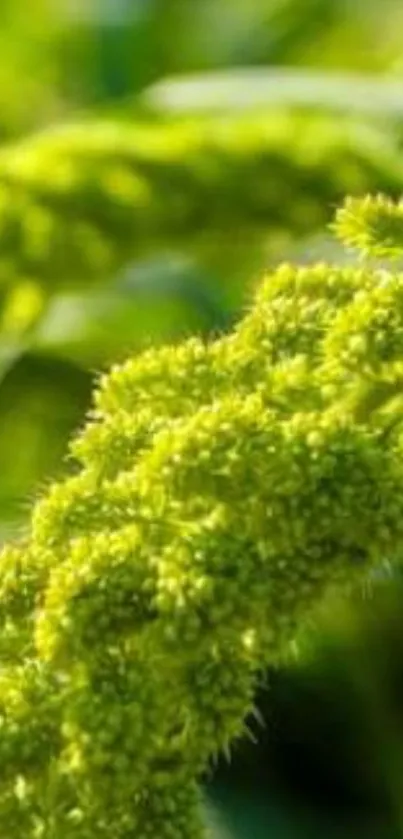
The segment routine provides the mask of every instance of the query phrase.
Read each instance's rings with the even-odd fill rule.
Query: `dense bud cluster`
[[[91,420],[71,446],[77,462],[77,474],[54,486],[35,507],[28,542],[5,549],[0,570],[1,671],[0,680],[0,828],[9,839],[200,839],[204,836],[197,782],[217,755],[243,734],[258,680],[267,663],[284,656],[299,627],[331,589],[348,587],[377,562],[401,560],[403,541],[403,432],[401,386],[403,371],[403,276],[368,267],[346,268],[321,264],[302,268],[282,265],[261,283],[253,303],[233,333],[206,345],[195,338],[178,347],[148,352],[113,370],[100,381]]]
[[[367,127],[334,117],[274,113],[267,115],[136,123],[98,122],[49,130],[2,150],[0,157],[0,283],[3,287],[21,281],[36,282],[45,289],[111,276],[129,260],[156,243],[177,242],[186,248],[194,240],[201,248],[206,234],[233,239],[234,229],[264,230],[269,237],[310,233],[326,223],[328,209],[347,195],[378,189],[394,195],[402,190],[403,172],[400,156],[392,144]]]
[[[346,245],[360,249],[364,255],[368,255],[380,257],[401,257],[403,250],[403,201],[394,202],[382,195],[373,197],[369,195],[364,198],[348,198],[338,212],[336,216],[335,229]]]

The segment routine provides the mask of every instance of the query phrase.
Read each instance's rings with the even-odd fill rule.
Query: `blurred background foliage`
[[[397,197],[403,190],[403,5],[401,0],[2,0],[0,17],[0,539],[16,535],[26,526],[30,505],[53,478],[72,467],[65,455],[68,437],[83,423],[95,378],[104,367],[146,347],[193,334],[213,335],[229,328],[241,312],[261,271],[281,261],[350,260],[327,234],[327,224],[343,195],[382,190]],[[229,765],[221,761],[206,781],[206,815],[213,839],[353,839],[403,838],[403,581],[384,573],[346,603],[329,603],[297,642],[295,655],[279,670],[269,673],[257,699],[262,723],[251,722],[253,741],[238,744]]]

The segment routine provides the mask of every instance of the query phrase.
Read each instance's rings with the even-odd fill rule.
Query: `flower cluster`
[[[207,344],[193,338],[181,346],[152,350],[114,369],[99,382],[91,418],[71,447],[78,466],[75,474],[51,488],[35,507],[26,543],[5,548],[0,567],[0,827],[8,839],[135,839],[202,839],[205,835],[200,809],[198,781],[214,758],[243,734],[259,677],[269,662],[284,657],[299,627],[331,589],[349,587],[377,563],[400,561],[403,548],[403,421],[401,388],[403,375],[403,275],[361,265],[358,269],[321,264],[300,268],[283,265],[263,280],[249,309],[233,332]]]
[[[379,257],[401,257],[403,250],[403,201],[394,202],[382,195],[374,196],[370,195],[365,198],[348,198],[338,212],[336,216],[335,229],[346,245],[360,249],[363,255]]]
[[[403,168],[394,144],[362,125],[329,116],[277,113],[266,115],[153,122],[91,122],[48,130],[3,149],[0,156],[0,284],[4,287],[21,282],[38,283],[43,290],[110,277],[130,259],[157,242],[202,247],[206,234],[233,239],[233,229],[265,230],[270,237],[311,233],[327,222],[327,209],[347,195],[378,189],[393,195],[402,190]]]

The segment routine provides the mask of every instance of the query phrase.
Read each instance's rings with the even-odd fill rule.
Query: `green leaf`
[[[45,316],[38,326],[32,338],[34,348],[39,353],[69,359],[86,367],[97,368],[109,364],[149,345],[154,345],[178,340],[191,334],[220,329],[227,324],[226,313],[219,295],[194,264],[168,256],[136,266],[112,286],[61,295],[53,299]]]
[[[374,75],[352,72],[313,71],[288,68],[251,68],[215,71],[167,78],[146,89],[142,100],[147,107],[172,113],[221,110],[233,111],[251,108],[310,106],[402,118],[403,112],[403,92],[400,79],[389,79]]]
[[[357,839],[361,836],[372,839],[396,839],[396,835],[386,826],[381,826],[377,823],[359,822],[352,818],[350,823],[336,824],[322,814],[315,814],[308,808],[294,806],[292,800],[272,794],[268,796],[264,789],[252,791],[248,788],[244,788],[218,785],[209,790],[206,807],[206,823],[211,833],[211,839],[325,839]]]
[[[48,480],[66,469],[64,461],[67,442],[73,431],[81,422],[89,402],[91,387],[91,376],[69,363],[60,360],[39,358],[27,353],[19,358],[7,371],[0,382],[0,540],[25,519],[33,498]]]

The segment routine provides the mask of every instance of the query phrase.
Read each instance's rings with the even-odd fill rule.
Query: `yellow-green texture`
[[[347,589],[377,563],[400,561],[403,547],[402,383],[403,369],[403,275],[365,266],[344,268],[322,264],[301,268],[283,265],[263,280],[248,311],[233,333],[206,344],[194,339],[178,347],[150,351],[114,369],[100,381],[91,419],[72,445],[77,474],[52,487],[35,508],[25,543],[4,549],[0,569],[1,667],[0,684],[0,829],[9,839],[96,839],[198,839],[205,836],[200,809],[198,782],[218,754],[244,733],[256,686],[267,664],[286,655],[299,627],[333,589]]]
[[[386,257],[391,258],[395,257],[400,258],[403,252],[403,199],[395,203],[390,199],[380,195],[374,197],[370,195],[363,198],[351,198],[347,199],[336,215],[335,231],[347,246],[354,248],[358,248],[364,256]]]
[[[0,158],[0,287],[5,289],[18,283],[36,282],[45,293],[64,286],[108,278],[139,254],[155,251],[156,245],[215,250],[217,259],[226,241],[233,249],[237,232],[261,231],[272,243],[286,235],[294,238],[315,231],[328,221],[328,211],[346,195],[381,190],[395,196],[403,187],[403,166],[393,140],[380,130],[341,116],[276,111],[265,114],[180,119],[176,120],[100,121],[53,128],[3,148]],[[231,260],[231,249],[227,246],[226,260]]]

